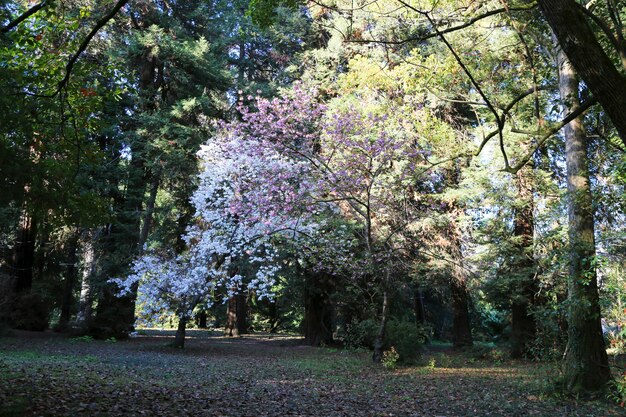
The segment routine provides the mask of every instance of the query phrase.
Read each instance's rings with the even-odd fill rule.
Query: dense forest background
[[[508,1],[339,0],[301,3],[248,0],[131,1],[0,1],[0,318],[6,326],[27,330],[54,330],[106,339],[127,337],[139,326],[176,326],[176,346],[184,346],[186,328],[223,328],[230,335],[258,332],[301,332],[308,344],[372,348],[375,361],[415,361],[422,345],[438,339],[463,350],[477,341],[505,346],[510,357],[561,361],[563,387],[576,393],[604,388],[611,378],[607,349],[620,354],[625,349],[626,167],[626,8],[621,0],[580,3],[573,0]]]

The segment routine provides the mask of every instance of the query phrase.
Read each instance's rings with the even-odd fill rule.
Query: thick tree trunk
[[[239,336],[248,333],[247,324],[247,299],[246,294],[239,290],[236,294],[229,298],[227,306],[227,318],[225,331],[225,335],[230,336]]]
[[[379,327],[374,343],[374,349],[372,358],[374,363],[380,363],[382,359],[385,340],[385,336],[387,324],[389,319],[389,299],[387,290],[383,294],[383,302],[382,306],[381,319]]]
[[[92,318],[92,280],[96,270],[95,241],[98,235],[93,231],[87,231],[83,233],[82,264],[82,275],[80,296],[79,303],[79,307],[76,318],[76,326],[82,329],[87,329],[90,325]]]
[[[280,317],[278,312],[278,308],[277,304],[275,300],[269,302],[269,317],[270,329],[270,333],[277,333],[279,324],[280,324]]]
[[[333,342],[332,325],[332,306],[330,300],[330,294],[333,285],[331,277],[324,274],[311,274],[306,276],[306,282],[304,292],[304,298],[305,314],[303,324],[306,344],[313,346],[329,345]]]
[[[67,329],[70,319],[73,302],[73,293],[77,278],[77,263],[78,259],[77,255],[78,249],[79,232],[77,230],[72,233],[67,243],[67,248],[66,275],[62,297],[61,311],[58,328],[62,331]]]
[[[207,312],[203,310],[197,314],[196,319],[197,324],[198,328],[205,329],[209,328],[208,327],[207,323],[208,317],[208,316]]]
[[[538,2],[543,14],[554,32],[560,46],[571,62],[571,64],[600,103],[614,124],[622,140],[626,144],[626,93],[626,76],[620,72],[602,48],[578,3],[574,0],[539,0]]]
[[[459,224],[459,220],[463,214],[463,209],[457,201],[449,202],[446,210],[449,218],[449,223],[443,232],[447,240],[446,251],[450,259],[450,277],[449,282],[451,297],[451,304],[453,312],[453,345],[456,350],[474,345],[471,331],[470,317],[469,310],[469,296],[467,288],[467,272],[463,265],[462,238],[462,231]],[[460,183],[462,166],[466,164],[463,160],[456,165],[446,171],[446,182],[448,187],[458,187]]]
[[[517,240],[518,260],[513,267],[515,276],[513,288],[513,296],[511,300],[511,324],[512,328],[511,339],[511,358],[518,358],[530,355],[530,346],[536,334],[536,324],[531,310],[534,303],[537,286],[535,275],[535,263],[533,257],[534,220],[533,182],[529,168],[524,168],[516,174],[518,197],[521,201],[521,206],[516,209],[514,221],[514,236]]]
[[[160,182],[159,178],[155,176],[152,180],[150,186],[150,192],[149,197],[146,203],[144,215],[139,238],[137,246],[138,246],[138,253],[141,253],[143,251],[143,247],[148,239],[149,233],[152,227],[153,217]]]
[[[448,232],[448,236],[450,247],[450,255],[453,263],[451,269],[452,273],[450,279],[451,302],[453,311],[453,345],[456,350],[474,345],[471,331],[469,308],[469,295],[467,287],[467,273],[463,265],[462,241],[461,232],[456,220],[460,217],[460,208],[454,207],[452,211],[452,217]]]
[[[16,242],[13,252],[12,259],[12,267],[15,277],[15,293],[17,294],[29,292],[32,287],[33,281],[33,271],[35,256],[35,247],[37,231],[37,222],[35,218],[24,211],[21,215]]]
[[[568,341],[564,363],[564,373],[568,389],[575,392],[603,389],[611,377],[601,327],[601,321],[596,271],[594,266],[595,252],[594,223],[587,154],[587,141],[582,119],[578,118],[568,124],[565,129],[568,194],[569,257],[568,300]],[[575,71],[563,53],[559,50],[559,87],[565,113],[569,113],[579,105],[579,84]]]
[[[176,348],[184,348],[186,331],[186,326],[188,319],[186,316],[180,316],[179,319],[178,325],[174,340],[171,345]]]
[[[451,297],[453,313],[453,348],[458,349],[473,346],[473,341],[470,324],[469,311],[469,297],[465,277],[457,275],[452,278],[450,283]]]

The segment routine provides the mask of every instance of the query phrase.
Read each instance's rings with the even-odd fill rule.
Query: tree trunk
[[[306,344],[313,346],[329,345],[333,342],[332,325],[332,306],[330,300],[330,292],[333,286],[332,277],[322,274],[313,274],[307,273],[304,294],[305,315],[303,324]]]
[[[463,266],[462,241],[460,228],[457,224],[457,220],[460,216],[461,209],[457,207],[453,207],[451,211],[451,218],[448,233],[450,255],[452,260],[451,274],[450,281],[451,301],[453,312],[453,345],[456,350],[474,345],[471,331],[469,308],[469,296],[467,286],[467,273]]]
[[[67,243],[67,250],[66,275],[62,297],[61,311],[58,328],[62,331],[67,329],[70,319],[71,311],[73,303],[73,292],[77,277],[77,258],[79,234],[78,230],[75,230],[71,235]]]
[[[179,348],[184,348],[185,342],[186,326],[188,319],[186,316],[180,316],[179,319],[178,325],[174,340],[172,343],[172,347]]]
[[[137,250],[140,255],[143,251],[143,248],[148,239],[149,233],[151,229],[153,220],[153,216],[160,182],[160,180],[156,175],[151,181],[149,198],[147,200],[142,224],[139,239],[137,244],[138,248]]]
[[[443,233],[447,243],[445,248],[450,260],[450,272],[449,285],[451,296],[451,304],[453,312],[453,345],[456,350],[474,345],[471,330],[469,310],[469,296],[467,288],[467,272],[464,267],[463,263],[462,240],[462,231],[459,225],[459,220],[465,212],[457,200],[447,204],[447,211],[449,222]],[[467,165],[467,161],[460,161],[452,167],[446,170],[445,178],[447,186],[451,188],[459,188],[462,167]]]
[[[196,319],[198,328],[205,329],[209,328],[208,327],[207,323],[208,317],[208,316],[207,312],[203,310],[197,314]]]
[[[426,324],[425,310],[424,303],[424,296],[423,292],[421,288],[414,289],[413,295],[414,307],[414,311],[416,322],[418,329],[422,326]]]
[[[464,275],[460,280],[458,275],[452,277],[450,283],[451,297],[453,313],[453,348],[458,349],[473,346],[473,341],[470,324],[469,311],[469,297]]]
[[[230,336],[239,336],[248,333],[247,324],[247,298],[245,293],[239,290],[237,293],[229,298],[227,306],[227,318],[225,331],[225,335]]]
[[[564,363],[564,373],[567,386],[570,391],[577,392],[603,389],[611,377],[601,327],[601,321],[596,272],[594,263],[595,255],[594,223],[587,154],[587,141],[582,118],[577,118],[568,124],[564,130],[566,154],[568,193],[569,257],[568,298],[568,340]],[[563,51],[559,51],[559,87],[565,113],[569,113],[579,105],[579,83],[574,69],[567,59]]]
[[[517,253],[517,260],[514,264],[514,275],[513,296],[511,300],[511,321],[512,331],[510,340],[511,344],[511,358],[519,358],[530,355],[530,348],[536,333],[536,324],[531,310],[534,303],[537,286],[535,275],[535,264],[533,256],[534,221],[533,182],[529,168],[524,168],[516,173],[518,197],[521,201],[521,207],[516,208],[514,222],[514,236],[518,241],[516,245]]]
[[[82,263],[82,276],[80,297],[79,304],[79,308],[76,319],[76,326],[82,329],[87,329],[91,323],[92,315],[92,280],[96,270],[95,241],[98,235],[93,231],[88,231],[83,234]]]
[[[35,243],[37,231],[37,223],[36,219],[25,211],[21,214],[16,243],[13,251],[12,262],[12,266],[15,276],[15,293],[17,294],[29,292],[32,287],[33,281],[33,271],[35,255]]]
[[[575,70],[580,76],[600,103],[615,126],[622,140],[626,145],[626,89],[626,76],[619,71],[600,45],[579,4],[573,0],[539,0],[539,5],[543,14],[554,32],[560,46]]]
[[[386,329],[389,317],[389,302],[388,293],[386,290],[383,294],[383,302],[381,315],[381,319],[379,327],[374,344],[374,350],[372,358],[374,363],[380,363],[382,359],[384,346]]]
[[[277,302],[273,300],[269,302],[269,315],[270,333],[275,334],[273,333],[277,333],[279,324],[280,324],[280,318],[279,316]]]

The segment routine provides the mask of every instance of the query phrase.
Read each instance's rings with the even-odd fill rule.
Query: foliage
[[[22,294],[15,304],[12,313],[12,326],[18,329],[36,331],[42,331],[47,329],[50,312],[50,306],[42,296],[36,293]]]
[[[616,402],[620,407],[624,408],[626,401],[626,373],[623,373],[614,379],[610,382],[611,388],[608,394],[608,398]]]
[[[396,350],[393,346],[387,350],[383,352],[383,356],[381,362],[383,366],[387,369],[392,370],[396,368],[398,361],[400,357]]]
[[[398,356],[397,360],[403,363],[416,363],[420,358],[423,346],[426,340],[426,335],[424,331],[416,326],[414,322],[403,321],[394,319],[388,323],[386,330],[386,345],[389,349],[393,349]],[[366,348],[373,349],[375,339],[380,324],[370,318],[359,322],[353,322],[347,325],[343,341],[346,347],[351,349]]]
[[[378,328],[378,323],[371,319],[360,321],[354,321],[346,325],[345,332],[343,339],[345,346],[351,349],[364,348],[373,348],[374,342]]]

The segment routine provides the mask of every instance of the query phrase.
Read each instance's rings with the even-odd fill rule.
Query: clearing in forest
[[[592,402],[577,402],[571,399],[549,397],[542,394],[549,376],[545,367],[536,363],[503,361],[496,365],[467,355],[458,355],[445,351],[425,353],[424,365],[390,370],[371,364],[369,353],[301,346],[300,339],[282,336],[248,336],[240,338],[227,338],[203,331],[192,331],[185,350],[176,350],[167,346],[169,333],[153,333],[122,341],[97,341],[86,338],[69,339],[51,334],[21,333],[0,339],[0,416],[115,416],[136,415],[159,416],[405,416],[588,416],[621,415],[624,410],[603,400]]]

